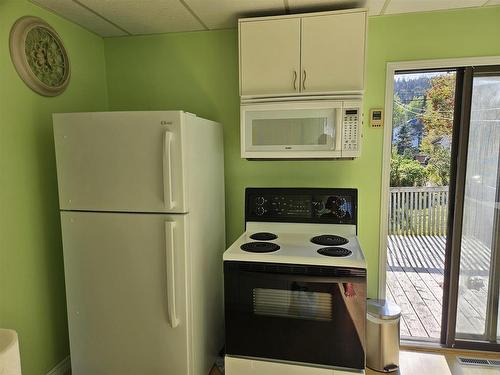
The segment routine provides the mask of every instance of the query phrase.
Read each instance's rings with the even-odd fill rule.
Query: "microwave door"
[[[279,152],[283,153],[306,152],[331,152],[337,150],[340,145],[337,128],[340,120],[339,115],[340,111],[334,108],[318,109],[262,110],[249,110],[244,113],[246,125],[245,132],[245,142],[246,150],[253,152],[263,152],[268,153]]]
[[[184,180],[182,150],[183,137],[181,123],[184,117],[181,111],[159,112],[115,112],[54,114],[54,129],[60,208],[64,210],[142,212],[186,212]]]

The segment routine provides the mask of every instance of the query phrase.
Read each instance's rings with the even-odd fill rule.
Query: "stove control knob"
[[[266,212],[266,210],[261,206],[259,206],[258,208],[257,206],[256,213],[259,217],[260,216],[264,215]]]
[[[264,197],[260,196],[256,198],[255,201],[257,205],[262,205],[266,202],[265,201]]]

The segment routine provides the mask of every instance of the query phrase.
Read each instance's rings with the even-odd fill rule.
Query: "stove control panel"
[[[269,221],[302,222],[352,224],[356,224],[357,193],[357,189],[325,189],[311,188],[307,189],[289,188],[247,188],[246,193],[246,221]]]
[[[267,195],[265,196],[259,196],[254,199],[254,213],[258,216],[268,216],[272,215],[281,216],[292,216],[311,215],[311,203],[308,197],[298,196],[289,196]]]

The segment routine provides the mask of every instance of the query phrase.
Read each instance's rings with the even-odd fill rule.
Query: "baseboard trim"
[[[51,370],[46,374],[48,375],[66,375],[69,371],[71,368],[70,356],[69,356],[64,359]]]

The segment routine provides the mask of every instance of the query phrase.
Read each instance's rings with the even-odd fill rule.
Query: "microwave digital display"
[[[346,115],[356,115],[359,113],[357,112],[359,111],[355,110],[350,109],[352,110],[347,110],[345,111]]]

